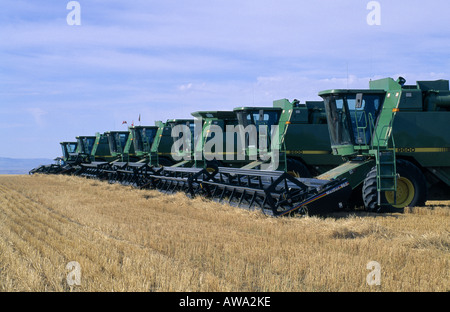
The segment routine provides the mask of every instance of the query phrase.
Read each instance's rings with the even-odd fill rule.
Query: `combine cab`
[[[97,133],[94,145],[91,151],[91,162],[110,162],[119,160],[123,160],[125,147],[129,136],[129,131],[109,131],[102,134]],[[130,154],[134,154],[134,149],[131,148],[129,152]]]
[[[257,138],[257,146],[253,148],[248,141],[246,155],[254,160],[256,156],[268,154],[268,159],[273,160],[276,156],[278,159],[278,167],[272,170],[282,170],[298,177],[312,177],[329,170],[339,165],[343,162],[341,157],[333,155],[331,150],[325,111],[323,102],[307,101],[304,105],[295,100],[291,103],[286,99],[274,101],[272,108],[256,107],[242,107],[234,109],[237,115],[240,124],[244,127],[255,126]],[[242,166],[244,168],[257,168],[266,161],[257,159]],[[260,133],[264,126],[268,130],[264,133]],[[278,134],[271,132],[276,129]]]
[[[62,142],[60,143],[62,150],[62,159],[65,163],[70,157],[70,155],[75,153],[77,149],[78,143],[79,142]]]
[[[73,156],[76,152],[78,146],[78,142],[62,142],[60,143],[62,150],[62,157],[60,158],[59,165],[59,169],[56,173],[66,173],[71,171],[72,169],[70,162]]]
[[[238,167],[242,165],[241,161],[236,159],[236,135],[234,135],[232,143],[228,147],[226,132],[227,128],[232,127],[234,128],[238,123],[236,114],[232,111],[198,111],[191,114],[197,119],[202,121],[202,130],[198,137],[194,137],[195,147],[194,153],[195,167],[198,168],[211,168],[211,170],[220,166],[229,166]]]
[[[234,109],[240,128],[237,138],[241,142],[237,147],[237,152],[244,156],[239,167],[244,169],[253,168],[260,168],[261,164],[273,159],[273,152],[271,155],[272,139],[275,139],[272,132],[278,124],[282,113],[282,109],[278,107],[240,107]],[[284,169],[283,167],[278,168],[278,167],[271,170]],[[275,133],[275,136],[279,136],[279,133]]]
[[[151,148],[150,157],[150,165],[155,166],[171,166],[175,165],[180,166],[186,166],[194,164],[193,154],[194,136],[194,119],[170,119],[165,123],[161,123],[158,129]],[[172,136],[172,132],[176,133],[177,137]],[[179,146],[174,150],[171,148],[175,146]],[[182,127],[175,128],[175,127],[180,126]]]
[[[96,136],[80,136],[76,137],[77,141],[77,146],[76,150],[74,154],[70,154],[69,158],[68,163],[73,164],[73,165],[83,163],[87,163],[91,161],[91,154],[94,148],[96,140]]]
[[[129,128],[130,134],[127,142],[124,149],[124,153],[126,156],[126,160],[130,162],[148,162],[152,144],[153,144],[158,128],[158,126],[133,126]]]

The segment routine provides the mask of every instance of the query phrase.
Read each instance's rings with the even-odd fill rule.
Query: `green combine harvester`
[[[66,169],[72,169],[66,162],[70,159],[70,155],[75,153],[77,146],[77,142],[60,142],[62,150],[62,156],[58,157],[54,159],[55,163],[48,165],[42,165],[33,169],[29,171],[29,174],[39,173],[50,174],[55,174],[63,172]]]
[[[344,156],[349,160],[340,166],[319,176],[318,179],[347,179],[353,191],[353,197],[362,199],[367,210],[372,211],[401,211],[404,207],[423,206],[429,197],[430,192],[450,186],[450,93],[448,80],[426,81],[419,81],[414,85],[405,85],[405,79],[400,77],[397,81],[389,78],[371,81],[369,90],[328,90],[318,93],[325,101],[333,154]]]

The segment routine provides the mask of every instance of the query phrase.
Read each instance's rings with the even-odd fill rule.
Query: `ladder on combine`
[[[392,125],[389,125],[386,129],[384,138],[378,138],[378,142],[376,146],[376,155],[375,155],[377,174],[377,181],[378,203],[379,207],[380,206],[389,204],[381,201],[381,192],[391,191],[394,192],[394,204],[396,204],[397,180],[396,166],[395,145],[393,135],[391,135]],[[389,147],[389,140],[391,143],[391,147]]]

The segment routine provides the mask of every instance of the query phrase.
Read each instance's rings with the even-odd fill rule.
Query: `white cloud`
[[[28,108],[27,110],[32,116],[37,126],[42,127],[46,124],[44,119],[43,116],[44,116],[48,113],[46,111],[41,108],[37,107],[31,107],[33,108]]]
[[[191,89],[193,85],[191,84],[193,83],[187,83],[189,84],[184,84],[179,86],[178,89],[178,90],[183,91],[185,91]]]

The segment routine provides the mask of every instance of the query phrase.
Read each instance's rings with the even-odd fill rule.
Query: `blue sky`
[[[409,84],[419,80],[450,79],[450,23],[448,19],[450,3],[442,0],[420,1],[412,0],[380,1],[380,25],[368,25],[368,0],[324,0],[312,1],[290,0],[186,0],[182,1],[166,0],[79,0],[81,25],[68,26],[66,18],[70,11],[65,0],[0,0],[0,157],[31,158],[53,158],[60,155],[59,141],[73,141],[77,135],[92,135],[98,132],[127,129],[121,121],[152,126],[156,120],[191,117],[190,113],[199,110],[229,110],[242,105],[271,106],[274,99],[320,100],[317,94],[320,90],[335,88],[366,88],[370,79],[404,76]]]

